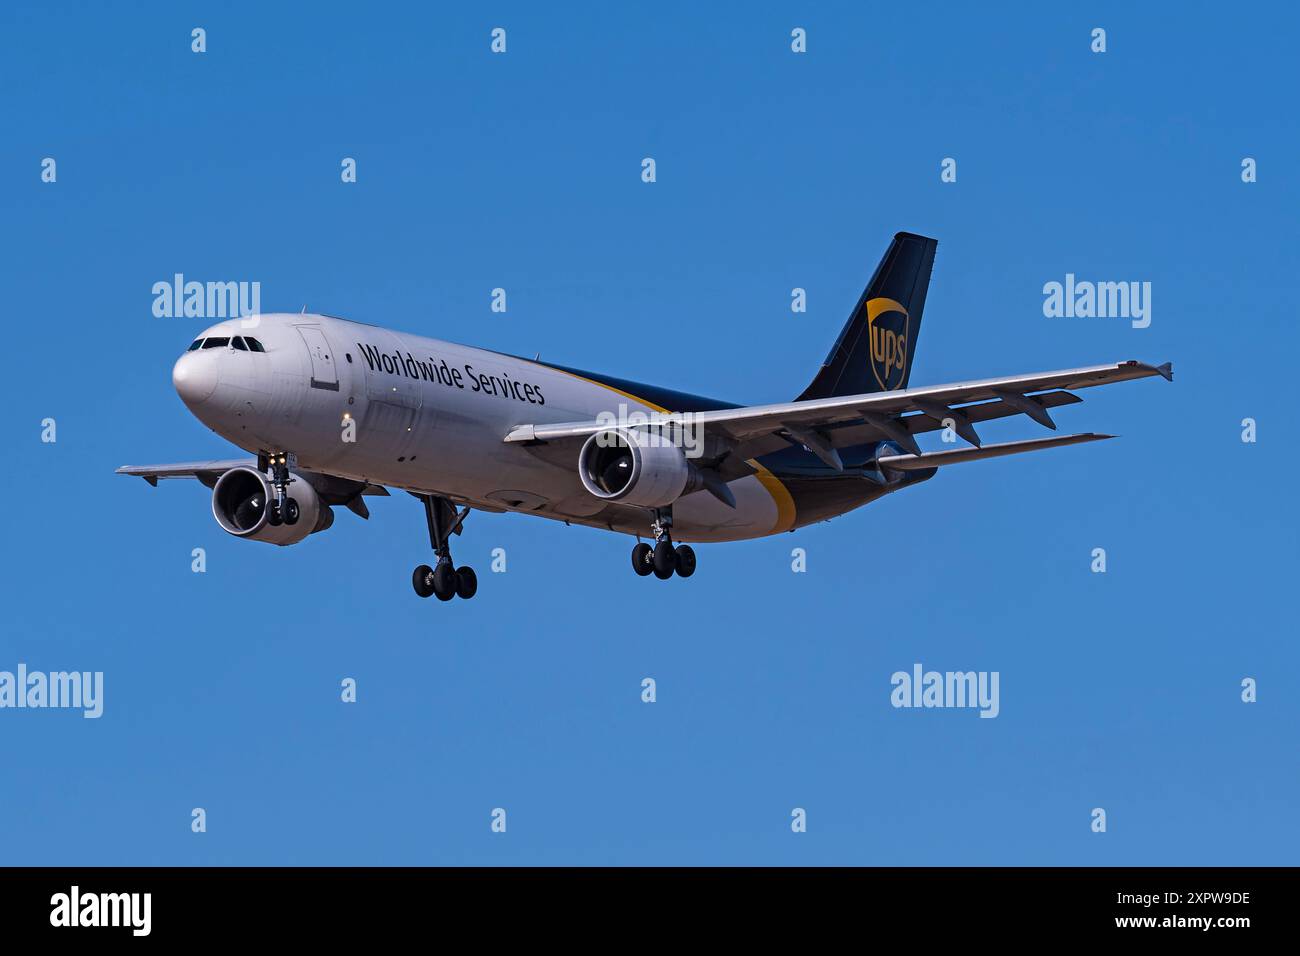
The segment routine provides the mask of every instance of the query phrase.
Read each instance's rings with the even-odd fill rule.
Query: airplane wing
[[[159,480],[181,478],[196,479],[209,488],[213,487],[221,475],[233,468],[242,467],[257,468],[256,458],[214,460],[139,466],[121,466],[114,473],[142,478],[155,488]],[[311,484],[324,503],[331,505],[343,505],[364,519],[370,516],[361,496],[389,496],[388,490],[382,486],[303,469],[294,470]]]
[[[257,467],[257,460],[253,458],[246,459],[214,460],[140,466],[123,466],[116,469],[114,473],[140,477],[156,488],[159,479],[194,478],[211,488],[220,476],[230,469],[238,467]]]
[[[948,426],[977,449],[982,445],[974,423],[1021,412],[1048,428],[1056,428],[1046,409],[1081,400],[1067,391],[1154,376],[1172,380],[1171,363],[1155,366],[1132,360],[1120,363],[951,384],[714,411],[651,415],[650,423],[702,427],[706,436],[721,439],[727,450],[710,464],[727,480],[753,471],[750,459],[793,445],[803,445],[833,468],[843,468],[836,449],[879,440],[892,440],[916,457],[922,455],[913,434]],[[609,427],[609,422],[589,421],[552,424],[517,425],[504,437],[506,442],[545,443],[584,438]],[[1010,443],[1025,451],[1048,446],[1031,443]],[[1075,440],[1096,440],[1092,437],[1068,436]]]

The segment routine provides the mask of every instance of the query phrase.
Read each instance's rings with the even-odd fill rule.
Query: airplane
[[[472,599],[478,588],[474,570],[453,563],[450,541],[472,511],[525,513],[635,536],[632,566],[638,576],[690,578],[698,563],[691,544],[749,539],[786,532],[841,515],[930,478],[949,465],[1112,438],[1090,432],[983,445],[975,425],[1020,413],[1055,431],[1049,410],[1082,401],[1072,390],[1154,376],[1172,380],[1172,367],[1135,361],[934,386],[910,387],[909,381],[937,245],[935,239],[901,231],[893,239],[825,360],[808,386],[793,401],[749,407],[541,361],[480,349],[319,314],[265,314],[226,320],[203,331],[173,365],[173,387],[195,418],[255,458],[120,467],[117,472],[147,480],[194,478],[211,489],[211,512],[222,529],[239,538],[288,546],[331,527],[338,506],[368,519],[367,497],[403,489],[422,501],[435,564],[415,567],[411,584],[419,597]],[[923,452],[916,436],[943,429],[966,442],[962,448]]]

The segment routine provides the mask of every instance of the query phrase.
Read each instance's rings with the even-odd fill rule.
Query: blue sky
[[[1124,4],[983,7],[831,4],[445,7],[9,4],[0,13],[1,180],[8,373],[1,668],[103,670],[106,713],[0,710],[0,863],[25,864],[1294,864],[1298,846],[1295,447],[1290,431],[1295,352],[1294,10],[1267,3],[1246,16],[1204,4],[1181,4],[1178,16]],[[413,596],[409,570],[428,556],[420,506],[405,494],[375,501],[370,523],[341,512],[331,531],[287,550],[240,542],[219,531],[198,484],[147,485],[112,475],[116,465],[227,456],[233,450],[190,416],[170,387],[170,364],[205,320],[154,318],[150,286],[172,277],[259,281],[265,310],[315,310],[749,403],[789,400],[810,380],[893,233],[904,228],[941,240],[912,379],[916,385],[1133,359],[1175,362],[1176,378],[1097,388],[1055,416],[1065,431],[1113,431],[1122,440],[952,468],[928,483],[831,522],[763,541],[702,547],[696,577],[663,583],[629,573],[629,539],[517,516],[473,515],[456,553],[481,572],[478,598],[442,605]],[[914,665],[1000,672],[1001,714],[891,708],[890,675]],[[1042,285],[1065,277],[1152,282],[1152,323],[1043,317]],[[987,426],[986,439],[1038,437],[1024,419]],[[489,53],[489,30],[507,29],[507,54]],[[342,157],[358,160],[358,183],[340,183]],[[358,703],[339,702],[342,678],[358,680]],[[489,311],[495,286],[508,289],[509,313]],[[808,53],[790,52],[791,28],[807,29]],[[1258,183],[1241,182],[1242,157],[1258,159]],[[789,310],[794,286],[808,289],[808,313]],[[1242,678],[1258,680],[1259,702],[1241,703]],[[940,183],[942,158],[958,160],[957,183]],[[1090,832],[1091,808],[1107,809],[1107,833]],[[1257,418],[1259,442],[1241,442],[1242,418]],[[208,833],[191,833],[191,808],[207,810]],[[207,53],[189,51],[193,27],[207,29]],[[57,183],[40,182],[42,158],[57,159]],[[506,549],[508,572],[489,572],[492,549]],[[808,811],[808,832],[791,833],[793,807]],[[57,419],[57,443],[39,441],[44,417]],[[508,811],[507,833],[489,831],[494,807]],[[657,680],[658,702],[641,703],[642,678]],[[1107,573],[1088,570],[1095,547],[1107,549]],[[644,156],[656,158],[657,183],[640,182]],[[207,573],[190,572],[194,547],[207,549]],[[1107,53],[1088,49],[1096,26],[1107,29]],[[794,547],[807,550],[808,572],[791,573]]]

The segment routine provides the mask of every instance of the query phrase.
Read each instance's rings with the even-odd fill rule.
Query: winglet
[[[1140,368],[1147,371],[1148,374],[1158,374],[1168,381],[1172,381],[1172,362],[1167,362],[1158,366],[1154,366],[1147,363],[1131,359],[1119,364],[1123,366]]]

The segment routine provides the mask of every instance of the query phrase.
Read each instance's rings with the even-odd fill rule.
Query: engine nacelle
[[[579,475],[586,490],[598,498],[641,507],[665,507],[684,495],[704,487],[701,473],[686,457],[681,447],[655,431],[638,428],[612,428],[594,434],[584,443],[579,456]]]
[[[294,525],[282,524],[274,526],[269,523],[269,503],[272,499],[272,491],[268,477],[252,467],[238,467],[225,472],[214,484],[212,498],[212,511],[219,525],[227,532],[238,537],[284,546],[299,542],[310,534],[328,529],[333,523],[333,510],[321,501],[313,486],[301,476],[292,473],[287,492],[299,505],[299,519]]]

